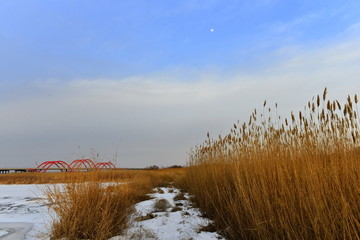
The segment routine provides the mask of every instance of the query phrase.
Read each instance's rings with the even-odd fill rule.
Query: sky
[[[331,98],[344,101],[348,94],[360,94],[360,5],[357,0],[340,1],[280,0],[184,0],[180,1],[152,0],[95,1],[91,0],[0,0],[0,167],[34,167],[44,161],[61,160],[68,162],[78,158],[91,158],[97,161],[114,161],[118,167],[135,167],[185,165],[190,148],[205,141],[207,132],[212,136],[227,135],[233,123],[246,121],[254,108],[261,109],[264,99],[273,104],[278,103],[280,114],[286,118],[291,110],[298,111],[314,96],[321,93],[326,86]]]

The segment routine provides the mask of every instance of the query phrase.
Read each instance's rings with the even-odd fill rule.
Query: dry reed
[[[308,102],[303,111],[297,114],[291,113],[290,117],[283,119],[272,112],[270,108],[265,111],[266,100],[263,105],[264,111],[259,115],[255,109],[247,123],[235,124],[228,135],[214,139],[208,137],[204,144],[195,147],[190,154],[189,167],[183,185],[192,193],[200,206],[215,222],[224,235],[231,239],[360,239],[360,184],[359,114],[356,105],[359,98],[349,96],[346,103],[342,105],[337,101],[327,100],[327,88],[321,95]]]
[[[103,171],[94,171],[72,172],[58,172],[38,173],[28,172],[24,173],[20,173],[0,174],[0,184],[43,184],[64,183],[68,183],[90,181],[94,180],[94,177],[98,181],[106,182],[113,181],[130,181],[134,178],[136,178],[144,173],[148,173],[148,171],[138,170],[107,170]],[[164,169],[157,172],[158,173],[163,174],[172,172],[172,169]],[[183,172],[181,171],[175,171],[173,172]]]

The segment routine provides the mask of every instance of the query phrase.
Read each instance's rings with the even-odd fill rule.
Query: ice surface
[[[0,233],[1,239],[22,239],[26,233],[26,240],[37,239],[47,239],[46,235],[49,231],[51,218],[46,205],[46,199],[42,190],[51,185],[0,185]]]

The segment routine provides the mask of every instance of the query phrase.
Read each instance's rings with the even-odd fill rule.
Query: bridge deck
[[[23,172],[31,172],[31,170],[34,171],[41,171],[46,169],[44,168],[0,168],[0,174],[14,173]],[[103,168],[99,169],[95,168],[79,168],[75,171],[83,171],[102,170],[145,170],[142,168]],[[67,172],[71,172],[71,170],[67,168],[50,168],[46,170],[48,171]]]

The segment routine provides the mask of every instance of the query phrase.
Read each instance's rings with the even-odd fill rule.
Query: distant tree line
[[[183,166],[179,165],[174,165],[166,167],[160,167],[156,165],[152,165],[147,167],[144,169],[151,170],[166,169],[181,168],[183,168]]]

